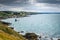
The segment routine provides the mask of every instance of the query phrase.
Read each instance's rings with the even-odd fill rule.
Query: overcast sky
[[[60,12],[60,0],[0,0],[0,11],[22,11],[35,12]]]

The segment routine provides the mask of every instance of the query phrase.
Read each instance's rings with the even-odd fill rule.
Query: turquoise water
[[[10,18],[2,21],[4,21],[9,22],[13,24],[9,26],[11,26],[14,27],[16,31],[22,31],[29,32],[33,32],[39,34],[41,33],[45,35],[47,34],[51,36],[58,37],[60,36],[60,14],[40,14],[36,15],[29,15],[29,17],[16,18]],[[16,23],[15,20],[15,19],[17,19]]]

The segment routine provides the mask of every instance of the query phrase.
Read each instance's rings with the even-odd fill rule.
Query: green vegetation
[[[3,18],[1,19],[11,18],[18,17],[16,18],[20,17],[24,17],[28,15],[28,13],[26,12],[18,12],[6,11],[0,11],[0,19]]]
[[[5,25],[0,22],[0,40],[27,40],[23,37],[21,37],[23,36],[17,33],[17,32],[12,29],[7,26],[9,25]]]

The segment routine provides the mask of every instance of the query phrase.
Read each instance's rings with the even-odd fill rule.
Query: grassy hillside
[[[0,21],[0,40],[27,40],[21,36],[23,35],[18,34],[17,32],[12,29],[7,27],[7,25],[3,25]]]
[[[0,11],[0,17],[2,17],[3,19],[10,18],[18,17],[16,18],[21,17],[25,17],[29,14],[26,12],[18,12],[20,13],[16,12],[6,11]]]

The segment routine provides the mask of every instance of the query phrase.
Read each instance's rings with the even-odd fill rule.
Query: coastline
[[[16,16],[11,17],[13,16],[9,17],[8,17],[5,19],[12,18],[19,18],[17,16],[19,15],[14,15]],[[19,31],[18,33],[20,33]],[[19,17],[20,19],[20,16]],[[22,17],[22,16],[21,15],[21,17]],[[4,19],[3,18],[3,20],[4,20]],[[13,28],[12,27],[12,29],[13,29]],[[36,35],[37,35],[37,34],[36,33]],[[25,37],[25,36],[24,35],[24,37]],[[40,38],[41,38],[41,37],[40,36]],[[50,39],[50,38],[49,37],[49,39]]]

